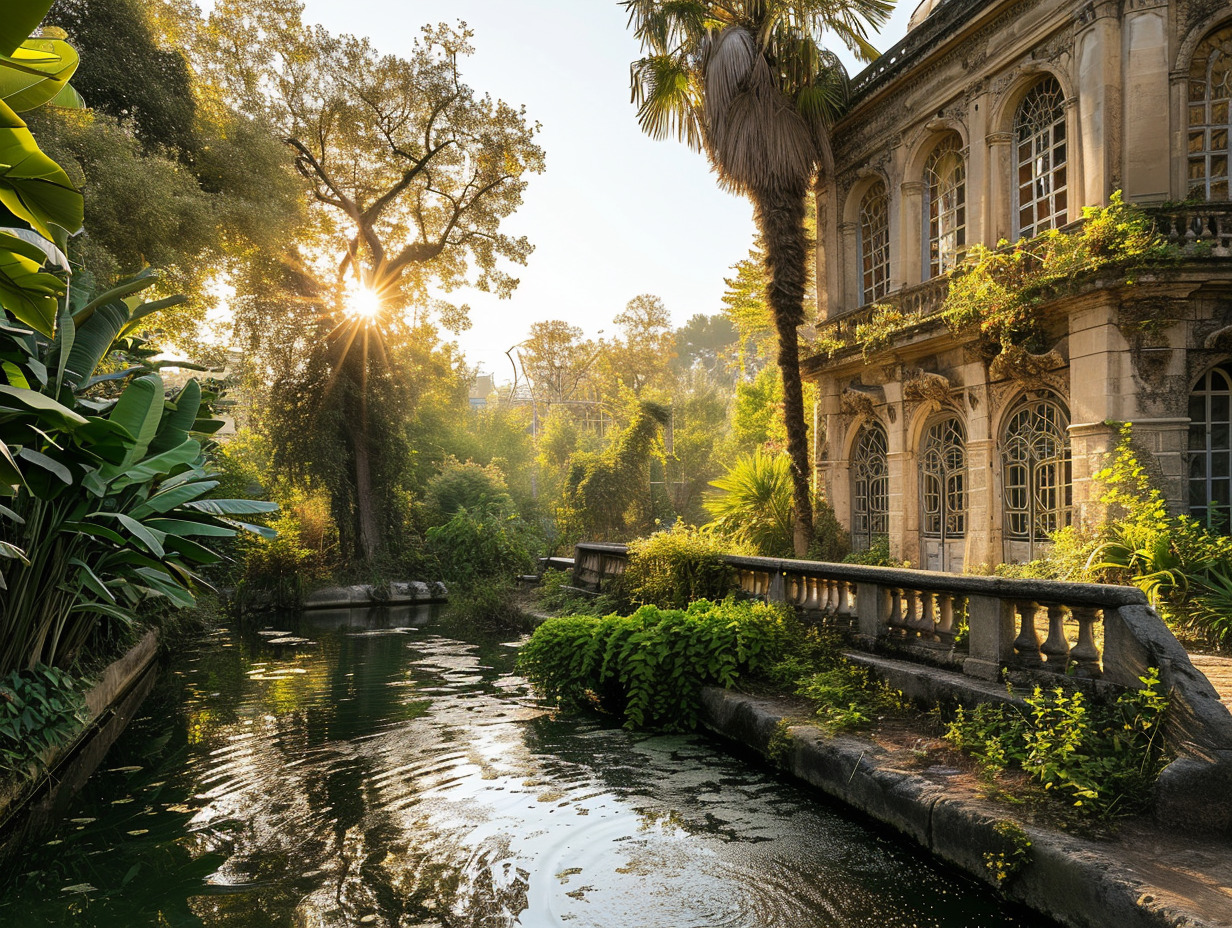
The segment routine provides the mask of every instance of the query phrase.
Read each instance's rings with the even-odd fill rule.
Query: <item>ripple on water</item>
[[[992,897],[942,875],[902,845],[829,810],[823,802],[692,737],[640,736],[546,713],[513,670],[512,648],[459,641],[433,631],[332,617],[269,632],[316,642],[311,648],[278,647],[255,636],[222,633],[180,661],[170,679],[183,682],[184,698],[163,725],[172,732],[162,761],[135,753],[130,775],[158,785],[142,820],[106,803],[74,815],[83,821],[67,840],[78,842],[80,867],[61,857],[53,901],[33,890],[17,900],[30,924],[104,926],[158,923],[165,912],[208,928],[269,925],[525,928],[818,928],[1019,928],[1042,924],[1002,910]],[[147,738],[160,721],[152,718],[134,728],[133,739]],[[91,901],[68,912],[62,895]],[[61,895],[60,886],[92,887]]]

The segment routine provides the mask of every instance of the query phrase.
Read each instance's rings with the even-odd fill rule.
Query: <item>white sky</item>
[[[452,294],[453,301],[470,303],[473,327],[458,338],[470,363],[504,381],[511,373],[504,351],[525,338],[533,321],[563,318],[591,335],[614,330],[611,321],[630,298],[644,292],[661,296],[678,325],[697,313],[718,313],[730,266],[747,255],[754,233],[749,203],[718,188],[703,157],[675,141],[656,142],[640,133],[629,98],[628,67],[639,49],[626,27],[625,12],[610,0],[306,0],[305,20],[319,22],[331,31],[367,35],[382,52],[397,53],[409,48],[423,23],[464,20],[474,31],[475,55],[463,63],[463,77],[474,89],[526,107],[528,118],[540,122],[548,170],[530,181],[522,207],[504,225],[509,233],[528,236],[535,248],[526,266],[512,268],[522,283],[506,302],[480,292]],[[901,38],[916,0],[904,0],[876,44],[882,51]],[[859,70],[847,56],[852,74]]]

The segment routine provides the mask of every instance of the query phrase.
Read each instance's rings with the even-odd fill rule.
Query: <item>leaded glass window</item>
[[[888,448],[886,432],[882,426],[874,423],[863,427],[857,440],[851,463],[852,485],[852,543],[856,550],[867,550],[880,541],[888,538],[889,495],[887,454]]]
[[[920,458],[922,514],[922,528],[924,536],[943,540],[962,538],[965,532],[966,484],[965,429],[958,418],[952,416],[933,423],[929,428],[922,444]]]
[[[1031,89],[1021,103],[1015,116],[1014,135],[1016,150],[1018,201],[1017,227],[1019,236],[1030,237],[1048,229],[1058,227],[1067,223],[1067,152],[1065,112],[1061,87],[1054,78],[1047,78]]]
[[[864,304],[874,303],[889,292],[889,199],[885,183],[879,180],[862,196],[860,208],[860,245],[862,276],[862,295]]]
[[[1002,453],[1003,467],[1004,513],[1003,533],[1006,539],[1034,544],[1047,542],[1051,534],[1069,523],[1072,503],[1071,462],[1068,432],[1068,414],[1061,404],[1051,397],[1024,399],[1010,416],[1005,430]]]
[[[1232,26],[1227,26],[1211,34],[1198,46],[1191,64],[1189,78],[1188,149],[1188,197],[1211,201],[1225,201],[1229,199],[1229,137],[1232,130]]]
[[[945,137],[929,156],[925,168],[926,201],[927,205],[926,264],[929,270],[929,278],[939,276],[955,266],[965,249],[966,220],[965,207],[965,164],[961,140],[956,133]]]
[[[1232,365],[1223,365],[1206,373],[1191,395],[1189,403],[1189,507],[1191,515],[1218,531],[1228,534],[1232,507]]]

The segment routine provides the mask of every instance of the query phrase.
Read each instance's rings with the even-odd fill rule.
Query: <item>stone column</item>
[[[924,209],[923,200],[925,185],[922,180],[910,180],[901,185],[901,205],[898,246],[899,263],[903,287],[910,287],[923,281],[926,273],[922,266],[923,245],[922,240]]]
[[[1129,347],[1115,323],[1118,306],[1116,296],[1105,292],[1091,294],[1069,316],[1071,442],[1074,521],[1077,525],[1091,525],[1098,521],[1097,503],[1099,492],[1092,484],[1092,476],[1102,465],[1106,454],[1116,446],[1117,433],[1107,422],[1131,419],[1136,411],[1132,398],[1136,391],[1132,374]]]
[[[838,305],[844,308],[854,308],[863,305],[862,270],[862,257],[860,253],[858,237],[858,224],[853,222],[843,222],[838,226],[843,252],[842,292],[838,297]]]
[[[1174,113],[1169,105],[1169,70],[1166,2],[1158,3],[1155,9],[1143,9],[1150,0],[1138,0],[1132,12],[1127,10],[1123,24],[1125,50],[1124,147],[1123,185],[1126,201],[1161,202],[1169,198],[1170,182],[1170,127]]]
[[[1120,166],[1122,110],[1120,0],[1097,0],[1090,20],[1077,37],[1079,116],[1083,157],[1083,203],[1074,205],[1104,205],[1109,195],[1120,184]]]
[[[1017,191],[1014,182],[1011,155],[1013,136],[1012,132],[997,132],[986,135],[985,140],[988,151],[988,185],[989,195],[983,204],[987,235],[985,243],[992,248],[1001,239],[1011,239],[1016,225],[1013,215],[1017,202]]]
[[[968,137],[967,170],[966,238],[967,246],[978,243],[994,246],[995,238],[990,237],[990,227],[987,221],[987,210],[973,208],[978,201],[984,201],[988,199],[991,164],[990,153],[986,145],[980,143],[980,139],[984,138],[987,104],[982,109],[979,104],[986,101],[985,95],[980,94],[971,99],[967,114]]]

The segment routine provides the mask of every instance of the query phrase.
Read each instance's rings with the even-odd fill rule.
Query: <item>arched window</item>
[[[1062,89],[1054,78],[1046,78],[1029,91],[1016,112],[1014,130],[1017,169],[1018,203],[1017,223],[1018,235],[1026,237],[1066,224],[1068,215],[1066,123]]]
[[[862,428],[854,450],[851,464],[852,484],[852,516],[851,531],[853,548],[866,551],[879,541],[888,539],[888,469],[887,456],[888,444],[885,429],[879,424],[873,423]]]
[[[957,417],[951,416],[933,423],[929,428],[922,443],[920,457],[922,520],[922,532],[926,537],[944,540],[962,538],[965,532],[966,486],[965,428]]]
[[[1225,201],[1229,199],[1229,136],[1232,130],[1232,26],[1227,26],[1207,36],[1198,47],[1192,60],[1189,77],[1188,150],[1188,197],[1211,201]]]
[[[862,197],[860,207],[860,249],[862,273],[862,303],[867,304],[876,302],[887,294],[889,287],[889,200],[885,183],[879,180]]]
[[[1189,407],[1189,507],[1191,515],[1218,531],[1228,534],[1232,509],[1232,365],[1225,364],[1206,373],[1190,396]]]
[[[1035,546],[1049,541],[1049,535],[1069,523],[1072,501],[1070,447],[1068,433],[1068,413],[1059,401],[1051,397],[1023,398],[1009,416],[1005,430],[1002,449],[1004,499],[1003,535],[1007,542],[1024,543],[1021,550],[1028,559],[1036,556]]]
[[[929,278],[939,276],[954,267],[965,249],[965,164],[960,136],[951,133],[941,141],[929,156],[925,166],[924,178],[927,208],[925,237],[926,247],[925,262]]]

